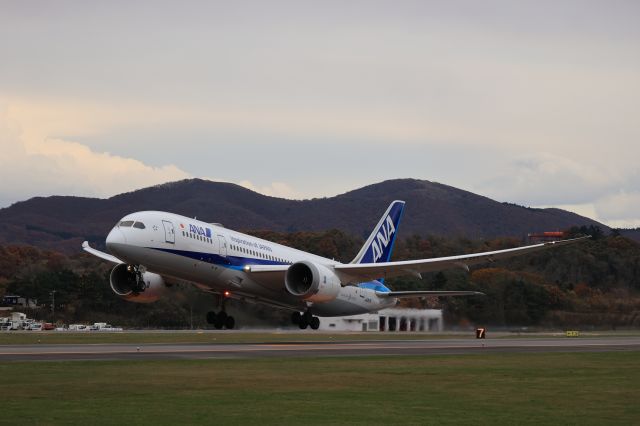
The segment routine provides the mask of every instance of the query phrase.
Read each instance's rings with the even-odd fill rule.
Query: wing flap
[[[485,293],[474,291],[393,291],[389,292],[376,292],[376,295],[380,297],[410,298],[426,297],[433,296],[484,296]]]

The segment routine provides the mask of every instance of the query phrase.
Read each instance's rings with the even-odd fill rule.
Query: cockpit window
[[[145,229],[145,225],[141,222],[135,222],[133,225],[134,228],[143,229]]]
[[[134,221],[121,221],[119,224],[120,227],[131,227],[134,223]]]

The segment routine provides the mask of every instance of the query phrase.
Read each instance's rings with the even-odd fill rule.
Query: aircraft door
[[[225,237],[221,235],[218,235],[219,245],[219,249],[220,255],[226,257],[227,255],[227,243]]]
[[[173,223],[169,221],[164,220],[162,221],[165,233],[165,242],[168,243],[174,244],[175,242],[175,233]]]

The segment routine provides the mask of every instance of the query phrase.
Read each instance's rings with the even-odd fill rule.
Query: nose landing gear
[[[297,312],[292,313],[292,323],[299,326],[300,329],[306,329],[307,327],[311,327],[311,329],[316,330],[320,327],[320,320],[318,317],[312,316],[310,312],[308,311],[303,313]]]
[[[129,285],[133,294],[137,295],[145,291],[147,285],[144,280],[143,275],[143,268],[139,265],[127,265],[127,272],[129,272]]]

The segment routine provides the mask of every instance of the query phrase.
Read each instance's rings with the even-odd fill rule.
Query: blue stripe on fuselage
[[[280,262],[263,259],[232,256],[221,256],[217,254],[202,252],[151,247],[147,248],[181,256],[215,265],[237,270],[242,270],[244,266],[248,264],[281,265],[287,265],[289,264]],[[385,286],[379,281],[372,281],[357,284],[358,288],[370,289],[381,292],[390,292],[391,290]]]
[[[257,258],[250,258],[234,256],[223,256],[211,253],[163,248],[147,247],[147,248],[189,258],[211,264],[238,270],[242,269],[244,265],[250,264],[253,265],[259,264],[268,265],[286,265],[286,263]]]

